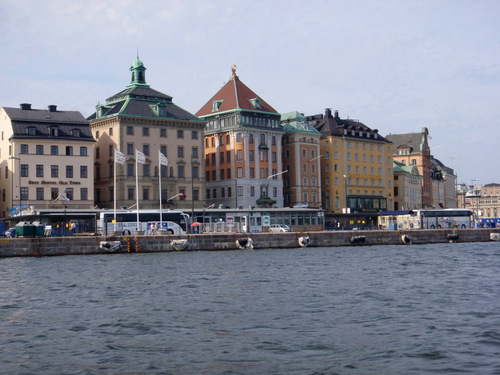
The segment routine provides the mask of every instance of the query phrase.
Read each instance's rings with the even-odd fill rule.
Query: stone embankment
[[[208,251],[258,249],[275,249],[307,247],[364,246],[373,245],[414,245],[431,243],[464,242],[485,242],[498,237],[500,229],[449,229],[427,230],[403,230],[389,231],[385,230],[363,231],[339,231],[272,233],[211,233],[186,235],[129,236],[111,237],[89,236],[49,237],[0,239],[0,257],[29,256],[74,255],[114,253],[189,251]]]

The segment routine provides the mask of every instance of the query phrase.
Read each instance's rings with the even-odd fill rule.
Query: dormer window
[[[59,128],[55,126],[51,126],[53,127],[49,127],[49,132],[50,136],[57,137],[59,134]]]
[[[70,133],[71,133],[71,136],[77,138],[81,137],[81,130],[79,129],[72,129]]]
[[[33,136],[37,134],[37,131],[36,127],[29,127],[26,129],[26,133],[29,135],[32,135]]]
[[[253,99],[249,99],[254,109],[262,109],[261,102],[259,97],[257,97]]]
[[[221,106],[223,102],[223,100],[214,100],[212,104],[212,112],[216,112],[219,111]]]

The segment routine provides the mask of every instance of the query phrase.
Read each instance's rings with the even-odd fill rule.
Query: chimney
[[[337,110],[334,111],[335,118],[339,118],[339,111]]]
[[[331,108],[326,108],[325,111],[325,118],[329,118],[333,117],[331,115]]]
[[[56,112],[57,110],[57,105],[50,105],[48,106],[49,112]]]
[[[27,103],[21,103],[20,105],[20,109],[23,110],[31,110],[31,104]]]

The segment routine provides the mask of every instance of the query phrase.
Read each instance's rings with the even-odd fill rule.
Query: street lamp
[[[343,178],[344,176],[344,181],[345,199],[345,213],[348,213],[349,209],[348,204],[348,199],[347,182],[347,177],[344,173]]]
[[[475,189],[475,185],[474,182],[479,182],[479,179],[473,179],[472,182],[472,189],[473,197],[477,198],[476,199],[476,205],[475,220],[476,222],[479,218],[479,205],[480,191]],[[472,201],[471,204],[472,206]]]
[[[19,188],[18,192],[19,196],[19,214],[21,214],[22,210],[22,206],[21,185],[21,170],[20,172],[21,167],[20,165],[21,159],[17,157],[12,156],[8,159],[14,160],[18,160],[19,162],[19,168],[16,168],[17,173],[19,177]],[[11,199],[11,208],[13,208],[14,204],[14,178],[12,178]],[[14,162],[12,162],[11,170],[13,171],[14,170],[13,165]]]

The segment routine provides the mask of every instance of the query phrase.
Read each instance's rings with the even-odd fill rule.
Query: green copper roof
[[[281,123],[285,132],[286,133],[290,133],[299,132],[304,133],[315,134],[319,135],[322,134],[311,125],[309,123],[304,115],[296,111],[292,112],[285,113],[281,115]]]

